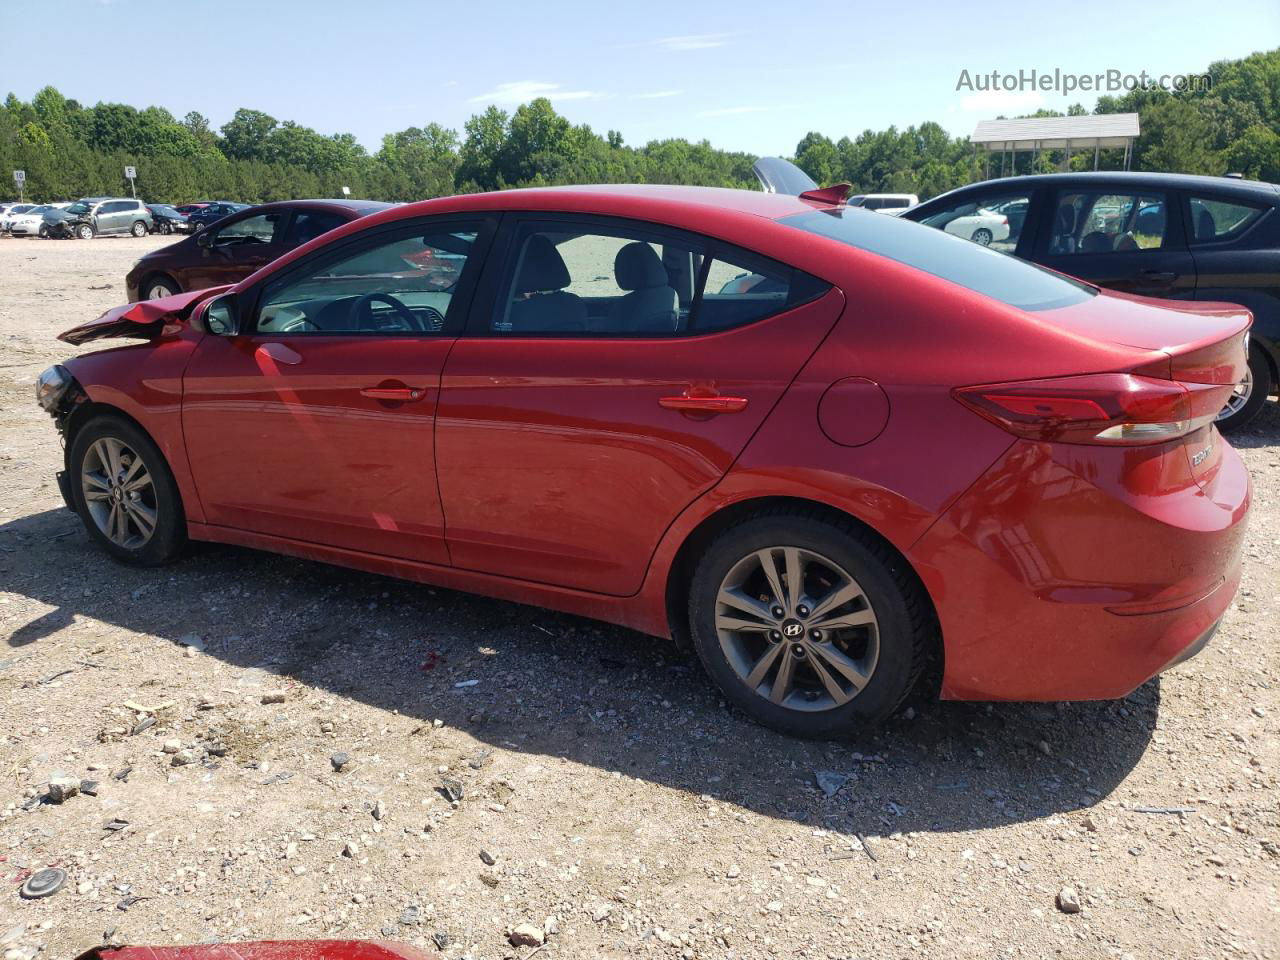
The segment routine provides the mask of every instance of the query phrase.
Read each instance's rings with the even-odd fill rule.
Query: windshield
[[[1057,308],[1085,301],[1097,293],[1096,289],[1008,255],[914,222],[842,206],[837,208],[793,215],[779,220],[782,224],[839,241],[846,244],[905,264],[1017,308],[1030,311]]]
[[[66,212],[72,214],[80,214],[87,213],[92,209],[92,205],[82,202],[77,202],[66,208]]]

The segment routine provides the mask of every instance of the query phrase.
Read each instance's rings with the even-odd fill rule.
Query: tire
[[[89,421],[76,433],[68,458],[70,487],[73,504],[91,537],[114,559],[135,566],[156,566],[172,562],[180,555],[187,540],[185,519],[179,490],[161,452],[146,434],[132,422],[113,415],[101,415]],[[123,535],[114,524],[119,511],[126,502]],[[132,488],[114,481],[132,476]],[[138,458],[143,462],[136,473],[129,468]],[[110,470],[113,457],[117,468]]]
[[[146,236],[148,232],[147,227],[144,221],[135,221],[131,228],[131,234],[136,238],[140,238]]]
[[[1270,364],[1260,345],[1253,343],[1250,347],[1248,362],[1249,374],[1230,402],[1219,414],[1215,422],[1221,432],[1228,433],[1243,427],[1254,418],[1264,405],[1274,386]]]
[[[75,228],[74,235],[77,239],[86,240],[93,239],[96,234],[95,228],[89,224],[81,224]]]
[[[166,221],[159,224],[159,232],[163,235],[170,235],[173,231],[171,224]]]
[[[162,275],[154,275],[147,278],[140,287],[141,296],[143,300],[152,300],[182,292],[180,288],[170,277]]]
[[[47,239],[49,236],[49,229],[47,225],[42,224],[38,230],[38,236],[43,239]]]
[[[196,222],[192,228],[192,233],[197,233],[201,232],[204,228],[204,224],[201,222]]]
[[[986,228],[979,228],[971,235],[971,240],[976,243],[983,246],[989,246],[993,239],[993,235],[992,231]]]
[[[755,720],[782,733],[803,738],[845,737],[890,716],[914,687],[936,642],[937,630],[928,597],[903,559],[878,539],[850,522],[832,521],[817,511],[778,510],[759,513],[722,534],[710,544],[696,567],[691,586],[689,609],[692,642],[708,674],[727,698]],[[798,598],[777,597],[777,587],[789,596],[789,551],[795,551],[805,588]],[[740,614],[745,608],[723,603],[726,589],[751,606],[766,595],[772,599],[755,607],[765,614]],[[773,588],[758,557],[769,556],[778,575]],[[833,618],[861,621],[856,625],[836,623],[819,636],[810,628],[833,622]],[[837,600],[841,583],[850,599],[822,611],[826,597]],[[779,675],[789,657],[791,683],[779,689]],[[819,675],[818,664],[845,699],[840,701]],[[722,629],[733,622],[751,624],[747,630]],[[769,604],[784,614],[780,618],[767,611]],[[862,675],[861,686],[850,681],[851,675]],[[761,623],[777,625],[779,630],[760,629]]]

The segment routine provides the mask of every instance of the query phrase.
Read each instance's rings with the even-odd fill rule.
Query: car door
[[[202,254],[188,270],[184,285],[190,290],[237,283],[285,252],[284,239],[289,215],[288,210],[278,209],[261,212],[247,212],[202,232],[196,240]]]
[[[429,563],[447,564],[433,446],[433,430],[443,363],[466,315],[475,274],[491,229],[483,221],[431,219],[385,226],[321,250],[235,298],[243,332],[233,336],[207,336],[201,340],[184,375],[183,424],[190,466],[208,523],[272,536]],[[436,256],[452,256],[461,268],[446,275],[433,264]]]
[[[507,216],[500,245],[504,255],[492,259],[468,334],[457,342],[445,366],[437,424],[437,464],[451,560],[458,567],[612,595],[638,591],[657,541],[681,510],[717,483],[837,319],[845,301],[837,289],[789,267],[702,238],[635,221],[578,216]]]
[[[95,229],[98,234],[108,235],[120,232],[121,224],[123,217],[121,211],[125,205],[123,201],[105,201],[98,206],[95,217]]]
[[[1054,269],[1112,290],[1155,297],[1193,298],[1196,285],[1196,266],[1187,246],[1179,204],[1169,191],[1116,183],[1094,185],[1093,180],[1088,187],[1062,186],[1054,193],[1043,228],[1038,232],[1036,250],[1031,259]]]

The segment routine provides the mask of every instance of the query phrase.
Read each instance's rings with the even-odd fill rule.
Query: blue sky
[[[546,95],[571,121],[620,130],[629,144],[675,135],[760,154],[789,153],[807,131],[817,129],[833,137],[936,119],[954,134],[969,134],[977,120],[1081,101],[1091,106],[1096,94],[956,91],[961,73],[1039,71],[1184,73],[1280,43],[1280,4],[1273,0],[1137,3],[1110,2],[965,4],[935,0],[914,4],[794,3],[705,0],[677,2],[374,0],[0,0],[0,35],[7,39],[0,89],[27,98],[46,83],[87,104],[108,101],[165,106],[179,117],[194,108],[219,126],[244,105],[327,132],[349,131],[375,150],[383,133],[433,121],[457,128],[491,102],[510,110],[535,95]]]

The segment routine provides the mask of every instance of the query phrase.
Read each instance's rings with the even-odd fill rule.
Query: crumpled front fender
[[[199,303],[225,292],[229,287],[223,286],[177,294],[159,299],[126,304],[109,310],[96,319],[64,332],[58,336],[59,340],[75,345],[108,338],[125,338],[156,339],[176,333],[186,321]]]

